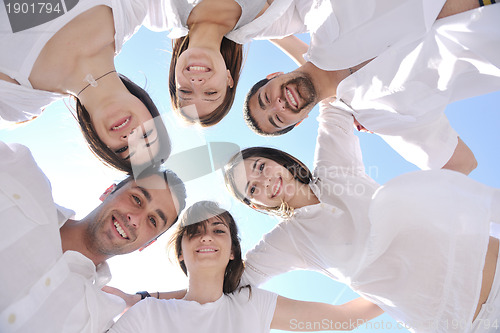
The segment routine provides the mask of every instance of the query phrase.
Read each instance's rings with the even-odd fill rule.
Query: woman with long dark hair
[[[244,333],[269,332],[271,328],[291,331],[308,331],[312,329],[303,323],[314,323],[314,330],[352,330],[358,325],[383,313],[378,307],[361,298],[342,305],[337,305],[291,300],[270,292],[247,286],[240,286],[240,280],[245,267],[242,258],[237,226],[231,214],[213,202],[203,201],[193,205],[184,213],[179,226],[172,238],[170,244],[181,267],[188,278],[188,289],[183,299],[167,300],[159,300],[153,297],[148,298],[135,305],[122,316],[108,332],[211,332]]]
[[[76,2],[68,2],[53,8],[52,15],[42,16],[41,8],[37,8],[36,19],[46,19],[41,23],[36,20],[30,20],[26,13],[15,14],[14,4],[0,7],[0,43],[3,49],[0,59],[0,123],[23,122],[39,116],[45,107],[53,102],[66,96],[73,96],[76,102],[76,114],[83,133],[92,151],[106,163],[122,171],[131,172],[130,158],[141,149],[146,151],[147,158],[161,154],[161,159],[166,159],[170,152],[170,143],[166,129],[160,121],[141,129],[145,122],[159,116],[159,112],[147,92],[125,77],[116,72],[114,57],[120,52],[124,42],[134,34],[150,12],[155,10],[154,3],[140,0],[81,0]],[[136,155],[136,163],[147,163]],[[134,142],[129,141],[135,130]]]

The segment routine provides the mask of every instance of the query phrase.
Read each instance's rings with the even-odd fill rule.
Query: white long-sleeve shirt
[[[407,191],[401,193],[399,202],[392,203],[379,196],[375,208],[371,208],[372,198],[380,187],[364,172],[358,139],[353,133],[352,117],[324,102],[320,104],[319,126],[315,158],[314,181],[310,186],[321,203],[296,209],[292,218],[280,222],[272,231],[265,235],[259,244],[247,253],[243,284],[249,283],[259,285],[273,276],[297,269],[315,270],[349,286],[359,294],[377,304],[395,319],[413,327],[415,332],[450,332],[443,325],[429,331],[424,328],[460,317],[470,323],[478,301],[482,274],[489,234],[489,214],[493,189],[478,183],[458,173],[442,170],[422,171],[404,176],[394,182],[405,186],[391,185],[384,193],[399,193],[402,187]]]
[[[89,333],[104,332],[112,323],[113,318],[125,308],[124,301],[115,296],[104,293],[101,289],[111,278],[109,267],[105,263],[96,267],[90,259],[75,251],[67,251],[63,253],[59,229],[66,222],[73,212],[56,205],[53,200],[49,181],[36,164],[30,152],[24,145],[0,143],[0,221],[2,232],[0,236],[0,265],[2,265],[0,291],[0,329],[1,333],[20,332],[33,333],[75,332]]]

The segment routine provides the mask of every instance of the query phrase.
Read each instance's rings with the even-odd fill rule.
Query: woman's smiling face
[[[215,110],[224,100],[228,87],[233,87],[233,80],[222,56],[219,52],[203,48],[189,48],[179,56],[175,69],[175,79],[177,93],[179,104],[183,109],[183,113],[192,119],[200,118],[209,114]],[[195,107],[186,107],[194,104]]]
[[[206,221],[198,222],[196,232],[190,235],[184,232],[181,244],[182,252],[179,257],[180,262],[183,260],[188,272],[193,272],[198,269],[212,268],[221,271],[223,274],[229,261],[233,259],[232,246],[230,231],[228,224],[218,216],[208,218]]]
[[[250,157],[241,162],[234,167],[234,178],[237,191],[253,203],[271,208],[280,206],[282,202],[290,202],[296,195],[299,183],[286,168],[270,159],[258,157]]]

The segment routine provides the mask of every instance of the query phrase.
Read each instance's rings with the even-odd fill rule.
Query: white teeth
[[[203,66],[191,66],[187,68],[189,69],[187,70],[192,71],[206,71],[204,72],[208,71],[208,68]]]
[[[117,130],[124,127],[126,125],[127,125],[130,120],[130,118],[127,118],[121,125],[112,127],[113,130]]]
[[[277,194],[281,186],[281,181],[279,181],[277,186],[273,194],[273,196],[274,198]]]
[[[198,252],[215,252],[215,250],[213,249],[202,249],[198,250]]]
[[[291,90],[286,89],[286,92],[289,99],[291,103],[294,107],[297,107],[298,104],[297,103],[290,91]]]
[[[115,227],[118,232],[122,237],[127,239],[128,238],[127,235],[117,222],[115,220],[114,225]]]

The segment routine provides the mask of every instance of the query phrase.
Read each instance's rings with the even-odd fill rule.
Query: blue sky
[[[276,147],[291,153],[312,168],[317,126],[317,107],[299,127],[288,134],[277,138],[266,138],[258,136],[249,130],[242,119],[242,99],[252,84],[269,73],[277,71],[291,71],[297,66],[267,41],[255,41],[246,47],[247,55],[234,106],[228,116],[216,127],[205,129],[187,127],[174,117],[170,109],[167,81],[171,45],[166,33],[154,33],[142,28],[124,47],[122,52],[116,59],[117,70],[145,87],[164,114],[164,119],[171,134],[175,153],[213,141],[231,141],[242,147],[262,145]],[[98,197],[112,182],[121,179],[120,174],[104,166],[89,152],[73,118],[64,102],[58,102],[47,109],[38,119],[10,130],[0,130],[1,141],[23,143],[31,149],[42,170],[46,173],[52,183],[54,197],[58,203],[75,210],[78,217],[82,217],[99,203]],[[496,129],[500,121],[499,108],[500,96],[499,92],[451,104],[446,111],[453,126],[475,154],[480,166],[470,175],[476,180],[495,187],[500,187],[498,172],[500,132]],[[113,276],[112,285],[131,293],[141,290],[156,291],[174,290],[185,286],[185,281],[175,266],[169,262],[164,246],[169,235],[164,235],[160,240],[145,251],[110,260]],[[187,183],[189,204],[204,199],[218,200],[233,213],[238,223],[244,252],[254,246],[265,232],[270,231],[277,222],[272,218],[254,212],[231,198],[221,183],[220,172]],[[357,296],[343,286],[319,274],[310,272],[292,272],[271,280],[263,287],[290,298],[333,303],[343,303]],[[360,133],[360,138],[365,165],[371,176],[381,184],[396,176],[417,169],[398,155],[374,134]],[[378,329],[403,332],[386,314],[376,320]]]

